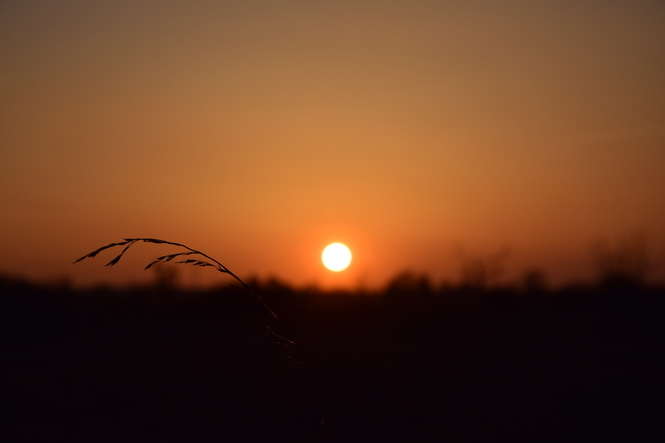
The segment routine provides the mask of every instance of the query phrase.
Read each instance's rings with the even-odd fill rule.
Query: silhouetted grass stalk
[[[200,258],[188,258],[174,262],[177,264],[190,264],[194,266],[205,267],[213,267],[219,272],[224,273],[229,275],[242,285],[257,301],[262,307],[273,319],[277,320],[278,318],[275,312],[266,304],[261,295],[257,293],[237,275],[219,261],[207,254],[199,250],[190,247],[183,243],[167,241],[153,238],[125,238],[123,241],[111,243],[92,251],[74,261],[76,263],[88,258],[94,258],[101,252],[108,249],[120,246],[124,246],[121,252],[104,266],[112,266],[118,263],[127,251],[136,243],[141,242],[156,244],[164,244],[184,248],[186,251],[160,256],[145,266],[146,270],[157,264],[169,262],[178,257],[197,256]],[[267,329],[271,335],[279,340],[293,344],[292,341],[274,332],[268,324]]]

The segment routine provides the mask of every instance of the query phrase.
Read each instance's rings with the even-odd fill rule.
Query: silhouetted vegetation
[[[240,286],[229,285],[203,290],[190,291],[163,284],[125,289],[107,287],[79,290],[63,286],[41,286],[6,277],[1,280],[0,314],[2,318],[3,398],[11,426],[3,428],[4,441],[122,441],[161,442],[208,441],[504,441],[597,441],[612,437],[634,441],[663,436],[659,413],[663,390],[664,291],[644,285],[607,288],[607,282],[591,287],[549,288],[542,273],[534,270],[525,274],[523,283],[512,288],[487,286],[472,290],[466,284],[438,287],[423,275],[405,271],[391,280],[384,290],[373,294],[293,288],[280,281],[252,279],[249,283],[279,315],[276,331],[294,339],[295,345],[286,346],[265,330],[265,314]]]
[[[598,243],[593,250],[594,259],[596,267],[596,277],[601,286],[607,289],[618,288],[637,288],[645,285],[648,274],[651,269],[651,263],[647,245],[645,238],[639,235],[625,238],[617,244],[611,245],[604,243]]]
[[[494,253],[484,257],[471,257],[461,256],[460,279],[460,286],[469,290],[483,290],[492,285],[495,285],[504,272],[504,264],[510,252],[506,249],[500,249]]]

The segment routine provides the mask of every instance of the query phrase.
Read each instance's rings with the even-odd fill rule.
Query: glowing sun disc
[[[343,243],[336,242],[330,244],[323,249],[321,256],[321,260],[324,266],[329,270],[335,272],[340,272],[348,268],[352,260],[352,254],[349,248]]]

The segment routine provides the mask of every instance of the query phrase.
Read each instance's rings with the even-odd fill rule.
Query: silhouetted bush
[[[523,291],[530,295],[541,295],[547,293],[549,289],[549,287],[546,274],[543,271],[536,268],[527,270],[523,275],[521,285]]]
[[[174,289],[178,285],[179,279],[179,274],[176,268],[172,266],[155,266],[152,268],[155,275],[154,285],[157,289],[165,291],[169,291]]]
[[[432,286],[428,276],[423,274],[418,274],[408,270],[406,270],[399,273],[389,280],[384,290],[385,295],[389,296],[402,295],[423,295],[427,296],[432,295]]]

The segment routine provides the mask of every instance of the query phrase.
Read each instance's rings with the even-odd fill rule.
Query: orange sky
[[[68,275],[78,283],[139,281],[151,278],[134,259],[109,271],[99,262],[73,267],[70,260],[97,246],[127,236],[163,237],[207,250],[241,275],[276,275],[296,284],[377,284],[399,269],[409,268],[448,278],[456,276],[460,253],[481,256],[509,246],[511,269],[542,266],[555,278],[584,275],[591,242],[644,232],[657,255],[665,251],[665,173],[665,5],[659,1],[519,1],[423,2],[352,1],[322,5],[312,1],[156,2],[152,1],[4,1],[0,7],[0,49],[2,56],[0,131],[2,221],[0,270],[45,279]],[[321,268],[318,258],[323,245],[334,240],[348,242],[356,257],[351,270],[334,276]],[[202,270],[182,273],[188,283],[217,278]]]

